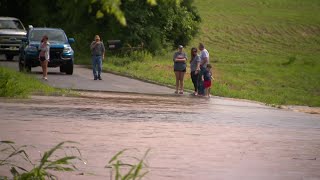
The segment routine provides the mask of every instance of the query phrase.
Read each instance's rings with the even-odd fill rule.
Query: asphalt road
[[[59,68],[49,68],[48,79],[47,83],[53,87],[74,89],[77,90],[92,90],[96,91],[117,92],[139,93],[144,94],[173,94],[174,90],[167,87],[153,84],[129,78],[108,73],[103,73],[102,76],[103,80],[93,80],[92,70],[87,68],[76,65],[74,71],[74,75],[67,75],[64,73],[60,73]],[[5,61],[4,56],[0,56],[0,66],[4,66],[12,68],[18,70],[18,63],[16,58],[14,61]],[[40,67],[32,68],[32,74],[36,75],[37,78],[42,79],[42,71]]]

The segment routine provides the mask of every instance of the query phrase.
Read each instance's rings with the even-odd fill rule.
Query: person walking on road
[[[95,39],[94,40],[91,44],[90,46],[92,57],[93,72],[94,80],[98,80],[96,79],[102,80],[101,76],[102,68],[102,61],[104,60],[105,56],[105,48],[103,43],[100,39],[100,37],[99,35],[95,35]]]
[[[48,36],[44,35],[42,38],[41,42],[39,46],[39,50],[40,50],[39,54],[39,58],[43,73],[43,78],[44,80],[48,80],[47,76],[48,72],[48,64],[50,57],[50,43],[48,41]]]
[[[205,46],[201,43],[199,43],[199,50],[201,51],[200,56],[200,73],[198,77],[199,77],[198,80],[198,93],[199,95],[203,95],[205,94],[204,89],[204,83],[201,77],[202,77],[203,74],[207,66],[208,63],[209,65],[209,53],[205,48]]]
[[[175,93],[178,94],[183,94],[184,88],[184,77],[186,70],[186,66],[187,56],[185,52],[183,52],[183,46],[181,45],[178,46],[178,51],[174,54],[173,58],[174,64],[174,70],[176,78],[176,89]]]
[[[200,58],[198,54],[197,53],[197,48],[193,47],[191,50],[191,55],[190,66],[191,76],[192,82],[194,86],[194,91],[193,95],[198,95],[198,79],[200,68]]]

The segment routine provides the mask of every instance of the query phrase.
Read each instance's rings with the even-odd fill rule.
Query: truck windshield
[[[0,20],[0,29],[15,29],[24,30],[24,28],[22,24],[19,20]]]
[[[67,39],[65,35],[64,31],[60,30],[32,30],[29,35],[30,40],[33,41],[41,41],[42,37],[45,35],[49,36],[48,37],[48,41],[50,42],[50,41],[67,42]]]

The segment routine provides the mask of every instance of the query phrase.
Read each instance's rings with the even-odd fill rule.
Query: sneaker
[[[42,78],[47,81],[49,79],[46,77]]]
[[[100,77],[97,78],[100,80],[102,80],[102,78]]]
[[[178,94],[178,91],[176,91],[173,93]]]
[[[183,94],[185,92],[181,91],[180,90],[179,94]]]
[[[97,80],[96,76],[95,78],[94,76],[94,80]]]

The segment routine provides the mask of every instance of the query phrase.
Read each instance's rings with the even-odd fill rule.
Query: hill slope
[[[264,102],[286,104],[306,104],[320,106],[320,100],[320,17],[318,13],[320,10],[320,1],[314,0],[266,0],[262,1],[250,0],[196,0],[195,2],[203,20],[199,36],[195,39],[193,44],[197,44],[197,42],[204,42],[211,53],[212,59],[216,68],[216,73],[219,84],[215,91],[218,95],[244,98],[251,99],[257,99]]]
[[[191,46],[197,46],[199,42],[203,42],[209,51],[214,68],[215,83],[211,92],[215,95],[256,100],[272,104],[292,104],[316,106],[320,106],[320,15],[320,0],[315,0],[195,0],[195,5],[198,9],[203,21],[200,28],[200,33],[186,50],[189,55]],[[133,75],[133,76],[173,85],[175,80],[172,70],[171,53],[165,57],[155,57],[153,61],[135,62],[128,65],[118,66],[107,64],[106,68]],[[191,81],[187,73],[186,80],[186,87],[192,89]],[[111,62],[119,61],[111,59]]]

